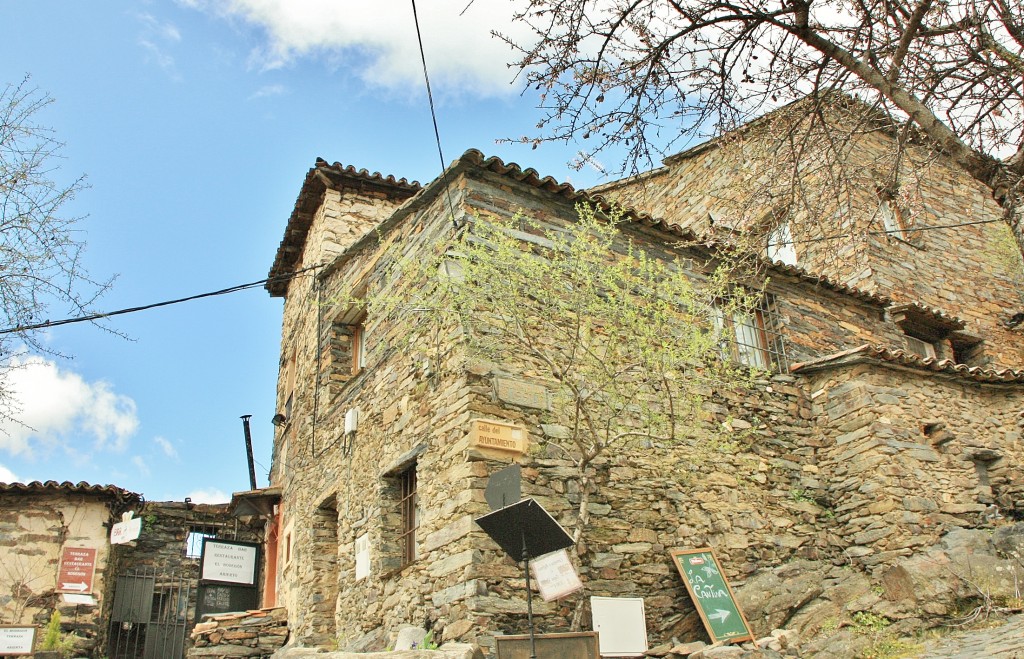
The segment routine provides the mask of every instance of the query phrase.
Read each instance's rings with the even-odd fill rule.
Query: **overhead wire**
[[[935,230],[1004,222],[1004,219],[988,219],[941,225],[928,225],[895,229],[880,230],[841,234],[796,240],[782,241],[767,243],[768,247],[802,244],[849,238],[856,236],[881,235],[898,235],[931,230]]]
[[[453,227],[458,230],[459,226],[456,218],[454,205],[447,173],[446,162],[443,153],[437,118],[428,72],[424,48],[415,0],[411,0],[412,10],[424,77],[435,137],[441,168],[441,174],[448,202]]]
[[[44,322],[1,329],[0,334],[7,334],[44,329],[82,322],[98,321],[108,318],[196,300],[228,294],[250,289],[271,282],[286,281],[299,275],[321,267],[318,265],[298,270],[289,274],[266,278],[258,281],[233,286],[226,288],[179,298],[106,312],[96,313],[53,321],[48,320]]]

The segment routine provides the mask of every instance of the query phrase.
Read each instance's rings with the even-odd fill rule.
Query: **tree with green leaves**
[[[367,315],[400,324],[411,348],[445,363],[450,350],[462,351],[468,363],[482,364],[493,374],[512,374],[545,384],[552,398],[543,422],[560,429],[544,439],[546,452],[571,462],[579,490],[571,536],[585,554],[591,499],[597,488],[595,463],[618,451],[687,446],[696,465],[715,447],[718,429],[709,423],[704,403],[718,391],[748,388],[759,371],[728,357],[726,323],[742,322],[758,298],[758,291],[730,285],[724,276],[733,267],[703,268],[704,263],[683,258],[673,247],[634,243],[619,211],[605,215],[586,205],[578,207],[578,220],[564,226],[546,225],[522,216],[509,219],[477,217],[431,259],[418,254],[397,259],[380,281],[404,283],[382,292],[371,287],[358,303],[367,305]]]

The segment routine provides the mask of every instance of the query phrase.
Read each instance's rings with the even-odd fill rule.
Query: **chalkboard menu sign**
[[[754,640],[748,623],[741,612],[716,556],[710,548],[699,549],[671,551],[671,555],[692,600],[713,642],[725,641],[738,642]]]

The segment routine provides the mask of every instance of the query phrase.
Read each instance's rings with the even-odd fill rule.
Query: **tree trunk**
[[[585,472],[588,467],[584,466],[581,471],[579,482],[581,490],[577,519],[572,538],[577,548],[575,561],[577,565],[581,562],[578,548],[590,519],[589,507],[591,478]],[[586,597],[582,593],[576,603],[570,628],[572,632],[580,631],[586,604]]]

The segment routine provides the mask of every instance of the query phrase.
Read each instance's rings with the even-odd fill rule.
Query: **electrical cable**
[[[0,329],[0,334],[8,334],[49,328],[82,322],[95,321],[115,316],[138,312],[200,299],[223,295],[250,289],[271,282],[286,281],[306,272],[313,270],[322,266],[316,265],[296,271],[290,274],[266,278],[261,280],[213,291],[165,301],[127,308],[109,312],[99,313],[53,321],[47,321],[35,324],[18,326],[12,328]]]
[[[285,281],[322,266],[316,265],[287,274],[191,296],[108,312],[20,326],[0,330],[0,335],[42,329],[83,322],[99,320],[110,317],[132,313],[246,290],[271,282]],[[770,243],[766,246],[776,246],[817,242],[853,237],[859,235],[886,235],[946,229],[1003,222],[1003,219],[989,219],[943,225],[929,225],[898,230],[868,231],[855,234],[837,234],[823,237]]]
[[[783,241],[769,243],[765,246],[772,247],[786,245],[792,245],[809,243],[868,235],[890,235],[953,228],[994,223],[1005,222],[1001,219],[989,219],[943,225],[928,225],[917,227],[910,227],[903,229],[897,229],[877,231],[867,231],[855,233],[842,234],[797,240]]]
[[[449,181],[447,175],[446,163],[442,149],[437,118],[428,72],[423,43],[418,17],[415,0],[411,0],[413,16],[415,25],[429,105],[432,119],[438,153],[442,172],[441,174],[444,184],[453,226],[457,231],[459,226],[456,220],[454,205],[451,194]]]

